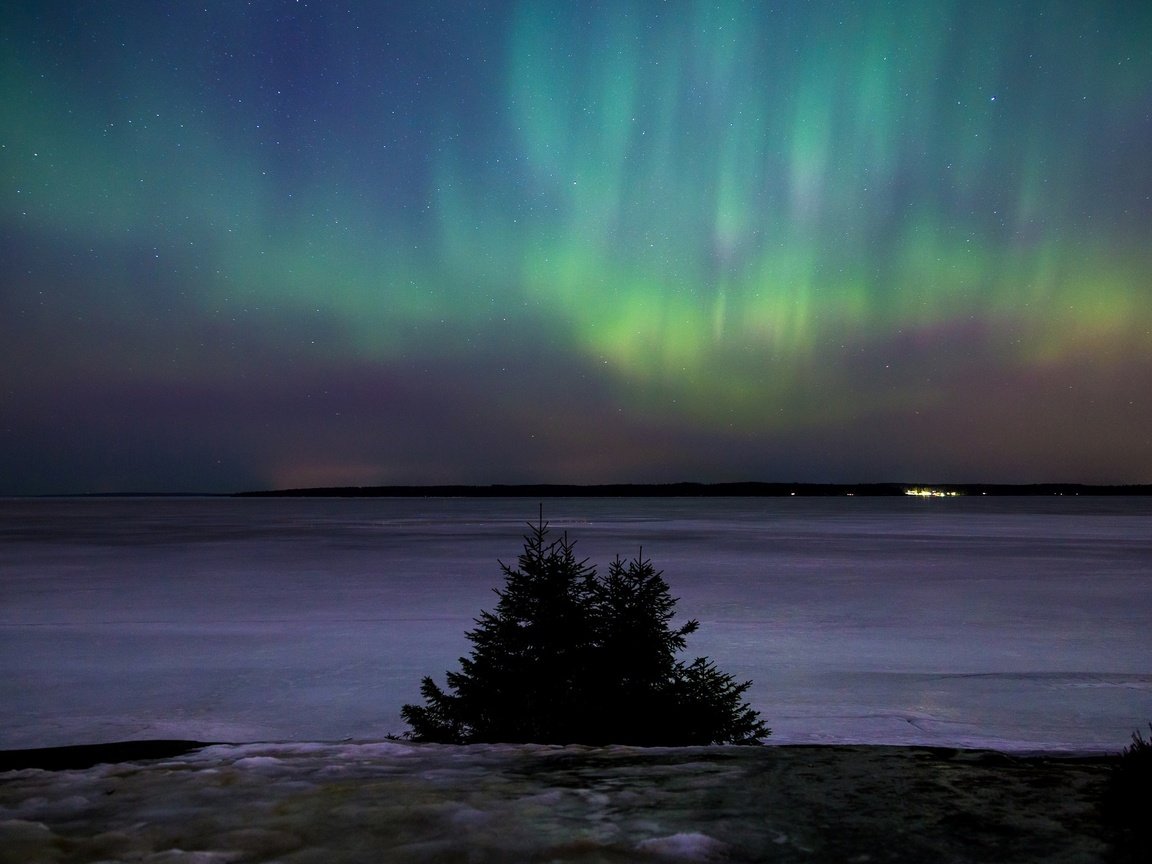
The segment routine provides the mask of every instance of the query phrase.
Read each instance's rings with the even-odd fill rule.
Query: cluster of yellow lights
[[[960,492],[953,490],[947,490],[928,488],[911,488],[903,491],[905,495],[920,497],[956,497],[960,495]]]

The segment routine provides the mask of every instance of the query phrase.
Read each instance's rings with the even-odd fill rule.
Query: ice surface
[[[596,563],[640,550],[663,569],[684,614],[702,622],[688,650],[713,657],[723,669],[755,682],[748,695],[782,742],[863,742],[979,745],[1013,749],[1117,749],[1152,716],[1152,505],[1147,499],[720,499],[549,500],[545,515]],[[137,738],[177,738],[230,741],[378,739],[403,729],[398,708],[417,699],[420,675],[442,676],[469,649],[463,635],[480,609],[492,607],[500,577],[496,559],[513,560],[536,503],[522,500],[97,499],[0,501],[0,748],[34,747]]]

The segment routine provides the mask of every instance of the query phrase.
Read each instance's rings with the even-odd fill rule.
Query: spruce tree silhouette
[[[602,704],[609,708],[604,737],[621,744],[658,743],[670,726],[670,713],[678,710],[670,702],[669,682],[675,679],[677,668],[676,655],[686,647],[686,636],[698,630],[698,622],[692,619],[675,630],[670,627],[676,603],[660,573],[643,556],[641,548],[640,555],[626,564],[618,557],[609,565],[606,577],[598,583],[597,599],[598,651],[596,657],[600,664],[593,687]]]
[[[411,740],[450,743],[505,742],[670,745],[722,743],[754,743],[771,732],[741,698],[752,682],[738,683],[704,657],[687,664],[675,659],[699,624],[694,620],[672,629],[676,603],[662,575],[642,555],[626,563],[617,557],[602,580],[585,560],[578,559],[566,533],[552,541],[542,511],[538,522],[530,527],[515,569],[500,561],[505,583],[493,612],[483,611],[466,637],[472,644],[471,655],[460,659],[460,671],[447,673],[447,689],[441,689],[430,676],[422,679],[420,691],[425,703],[404,705],[400,714],[412,729],[403,736]]]

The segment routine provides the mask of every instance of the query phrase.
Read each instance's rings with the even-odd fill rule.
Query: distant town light
[[[917,487],[903,490],[905,495],[919,497],[958,497],[961,493],[955,490],[948,490],[925,487]]]

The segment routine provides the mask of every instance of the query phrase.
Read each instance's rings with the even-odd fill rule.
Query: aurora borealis
[[[197,490],[380,483],[650,482],[739,480],[1152,483],[1152,7],[1139,3],[841,2],[767,4],[735,0],[454,2],[40,2],[14,3],[0,32],[0,493]]]

